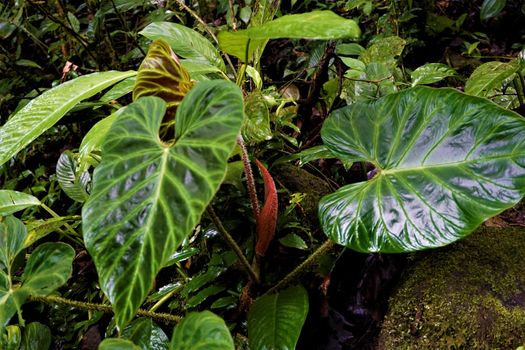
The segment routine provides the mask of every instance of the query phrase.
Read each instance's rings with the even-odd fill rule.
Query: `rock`
[[[423,257],[410,268],[400,286],[389,300],[389,310],[385,318],[378,340],[377,348],[382,350],[403,349],[514,349],[525,344],[525,228],[506,228],[484,227],[463,240],[444,248],[423,253]]]

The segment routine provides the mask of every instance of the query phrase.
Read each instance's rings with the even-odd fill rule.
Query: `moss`
[[[515,349],[525,342],[525,230],[512,228],[483,228],[466,239],[443,249],[426,253],[407,274],[400,287],[390,300],[388,313],[384,321],[378,343],[378,349]]]

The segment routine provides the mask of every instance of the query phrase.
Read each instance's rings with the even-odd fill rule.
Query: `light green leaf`
[[[29,295],[28,291],[23,289],[18,286],[11,286],[10,277],[0,270],[0,329],[6,327],[13,315],[18,312],[21,315],[21,307]]]
[[[0,216],[5,216],[27,208],[33,206],[38,206],[42,203],[37,198],[31,195],[21,192],[9,190],[0,190]]]
[[[378,62],[385,63],[389,65],[394,64],[396,57],[400,56],[406,44],[405,40],[399,37],[395,36],[383,38],[377,40],[369,47],[359,56],[360,60],[367,64],[374,62]]]
[[[304,250],[308,248],[307,244],[305,242],[301,237],[296,234],[291,233],[279,239],[279,241],[283,246],[299,249]]]
[[[98,350],[142,350],[141,348],[129,340],[125,339],[113,338],[105,338],[99,345]]]
[[[446,245],[466,236],[485,220],[518,203],[525,192],[525,120],[518,115],[499,107],[485,99],[469,96],[452,89],[434,89],[426,87],[416,87],[367,103],[355,103],[332,113],[324,123],[321,135],[326,146],[342,160],[368,162],[375,165],[377,173],[369,173],[369,181],[344,186],[334,193],[322,198],[319,207],[319,217],[324,231],[332,240],[355,250],[365,252],[407,252]]]
[[[159,139],[158,132],[166,107],[165,102],[154,96],[141,98],[127,107],[112,125],[103,147],[103,158],[101,164],[95,169],[92,194],[82,209],[84,240],[97,268],[101,287],[114,307],[117,323],[121,328],[132,318],[150,289],[156,274],[194,227],[218,188],[225,174],[228,156],[234,147],[243,117],[242,93],[236,85],[227,81],[208,81],[198,83],[184,99],[176,111],[176,139],[173,145],[166,144]]]
[[[35,139],[52,126],[79,102],[90,97],[121,80],[137,74],[133,71],[124,72],[112,71],[96,73],[83,76],[67,82],[45,92],[30,102],[5,123],[0,129],[0,165],[2,165],[28,145]]]
[[[151,40],[162,39],[168,43],[176,54],[196,64],[200,63],[215,66],[224,72],[226,69],[220,54],[210,41],[200,34],[192,29],[179,24],[167,22],[156,22],[150,24],[139,33]]]
[[[438,63],[429,63],[415,69],[411,74],[412,86],[430,84],[440,81],[445,78],[456,75],[456,71],[448,66],[444,64]]]
[[[52,340],[51,332],[48,326],[38,322],[32,322],[25,327],[23,334],[21,346],[19,350],[47,350],[50,348]]]
[[[245,118],[242,129],[243,137],[249,142],[260,142],[272,139],[272,132],[270,124],[270,115],[268,107],[261,92],[255,91],[246,97],[245,104]]]
[[[194,61],[182,59],[181,62],[182,66],[186,69],[192,78],[193,79],[198,76],[213,73],[221,73],[221,71],[218,67],[207,64],[201,63],[195,63]]]
[[[341,61],[348,67],[359,71],[365,71],[366,67],[366,65],[361,61],[357,59],[346,57],[340,57]]]
[[[57,179],[60,186],[67,196],[76,201],[82,203],[86,201],[89,196],[88,187],[91,182],[91,178],[89,172],[80,170],[76,160],[76,156],[70,151],[66,151],[61,154],[57,163],[56,170]]]
[[[311,161],[322,159],[326,159],[337,158],[325,145],[319,145],[304,150],[298,153],[283,157],[278,161],[281,162],[288,161],[299,160],[299,166],[302,166]]]
[[[2,346],[2,349],[9,350],[18,350],[22,339],[20,327],[17,325],[10,325],[5,328],[7,334],[4,335],[4,330],[0,334],[0,346]]]
[[[24,244],[27,234],[27,229],[21,221],[13,216],[4,217],[0,224],[0,268],[8,273],[11,273],[10,268],[13,261],[16,257],[24,248]]]
[[[308,295],[305,289],[301,286],[295,286],[273,295],[264,296],[256,300],[252,305],[248,314],[248,330],[250,346],[251,350],[264,350],[268,349],[281,350],[291,350],[295,349],[300,333],[308,312]]]
[[[27,235],[24,241],[24,249],[30,246],[38,240],[42,238],[64,226],[64,224],[72,219],[65,217],[58,217],[56,218],[52,218],[45,220],[32,220],[26,224],[27,231]]]
[[[197,313],[190,313],[175,327],[172,338],[170,350],[234,350],[234,344],[230,333],[223,319],[213,313],[208,311]]]
[[[494,89],[500,88],[503,81],[509,78],[519,70],[519,64],[517,60],[515,60],[508,63],[493,61],[485,63],[476,68],[467,81],[465,85],[465,93],[475,96],[480,96],[485,97],[490,95]]]
[[[493,17],[497,15],[502,11],[506,4],[506,0],[484,0],[481,7],[480,12],[480,16],[481,20],[486,20]]]
[[[336,46],[336,51],[337,55],[350,56],[358,56],[364,52],[366,50],[361,45],[354,43],[344,43]]]
[[[122,337],[131,341],[144,350],[148,350],[152,349],[159,350],[168,350],[169,346],[169,339],[161,328],[149,318],[138,318],[125,327],[122,333]]]
[[[100,152],[102,147],[102,143],[107,133],[111,126],[118,116],[125,108],[124,106],[114,113],[96,123],[84,137],[80,146],[79,151],[79,164],[80,168],[84,170],[88,168],[90,164],[90,160],[93,152]]]
[[[136,76],[132,76],[123,80],[116,84],[103,95],[100,99],[101,102],[105,102],[107,103],[120,98],[126,95],[132,91],[136,80]]]

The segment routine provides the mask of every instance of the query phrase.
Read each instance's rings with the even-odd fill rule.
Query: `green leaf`
[[[283,246],[299,249],[304,250],[308,248],[307,244],[305,242],[301,237],[296,234],[291,233],[279,239],[279,241]]]
[[[493,17],[497,15],[502,11],[506,4],[506,0],[484,0],[481,7],[480,12],[480,16],[481,20],[486,20]]]
[[[60,186],[67,196],[76,201],[82,203],[86,201],[89,196],[88,191],[88,187],[91,182],[91,177],[88,171],[79,171],[79,167],[73,153],[69,151],[66,151],[61,154],[57,163],[56,170],[57,179]]]
[[[356,39],[360,36],[361,32],[356,22],[352,20],[341,17],[330,11],[315,11],[307,13],[286,15],[258,26],[251,27],[245,30],[239,30],[235,32],[229,32],[223,31],[218,34],[219,44],[222,50],[245,61],[248,46],[248,60],[252,55],[255,50],[268,39],[289,38],[295,39],[330,40],[349,38]]]
[[[27,231],[27,235],[24,241],[24,249],[30,246],[38,240],[46,236],[51,233],[56,231],[60,228],[63,227],[66,222],[72,219],[65,217],[58,217],[56,218],[52,218],[45,220],[32,220],[26,224]]]
[[[113,338],[105,338],[99,345],[98,350],[142,350],[141,348],[129,340],[125,339]]]
[[[2,349],[9,350],[18,350],[20,346],[22,340],[20,327],[17,325],[10,325],[5,327],[6,333],[7,333],[3,339],[4,333],[2,330],[0,341],[0,346],[2,346]]]
[[[217,190],[225,174],[229,154],[233,150],[243,117],[242,93],[235,84],[225,81],[208,81],[198,83],[185,98],[176,111],[176,142],[170,146],[159,139],[158,132],[166,107],[164,102],[156,97],[144,97],[129,105],[113,124],[103,146],[103,160],[94,173],[94,184],[91,196],[84,206],[82,211],[84,239],[99,273],[100,285],[115,309],[117,323],[121,328],[132,318],[150,289],[156,274],[198,222],[202,213]]]
[[[226,288],[222,286],[217,285],[213,285],[208,287],[207,287],[200,291],[195,295],[188,300],[186,304],[187,309],[188,308],[193,308],[199,305],[210,297],[215,295],[225,290]]]
[[[248,314],[248,330],[250,345],[251,350],[273,349],[278,350],[290,350],[295,349],[300,333],[308,312],[308,295],[305,289],[301,286],[295,286],[276,294],[261,297],[254,302],[251,307]]]
[[[234,344],[230,333],[223,319],[213,313],[208,311],[197,313],[190,313],[174,329],[171,343],[170,350],[234,350]]]
[[[9,274],[11,265],[16,256],[24,249],[24,244],[27,234],[27,229],[21,221],[13,216],[7,216],[0,223],[0,268]]]
[[[366,50],[361,45],[354,43],[343,43],[345,44],[340,44],[336,46],[336,51],[337,55],[350,56],[358,56],[364,52]]]
[[[249,142],[260,142],[272,139],[272,131],[270,125],[270,115],[268,107],[261,92],[254,92],[246,97],[245,104],[245,115],[246,117],[243,124],[242,131],[243,137]]]
[[[121,80],[137,74],[133,71],[124,72],[112,71],[96,73],[83,76],[67,82],[45,92],[41,95],[34,99],[7,121],[0,129],[0,165],[2,165],[28,145],[35,139],[52,126],[79,102],[90,97]]]
[[[116,84],[103,95],[99,101],[108,103],[114,100],[116,100],[126,95],[132,91],[136,81],[136,76],[132,76],[123,80]]]
[[[32,322],[25,327],[23,334],[21,346],[19,350],[33,350],[37,349],[42,350],[46,350],[50,348],[52,340],[51,332],[48,326],[38,322]]]
[[[429,63],[415,69],[411,74],[412,86],[430,84],[443,80],[444,78],[456,75],[456,71],[448,66],[444,64],[438,63]]]
[[[21,315],[21,307],[29,295],[28,291],[15,286],[11,289],[11,284],[10,277],[0,270],[0,329],[7,326],[12,316],[17,312]]]
[[[21,192],[9,190],[0,190],[0,217],[9,215],[32,206],[38,206],[42,203],[37,198],[31,195]]]
[[[84,170],[88,168],[91,161],[93,151],[94,152],[100,152],[102,148],[102,144],[105,137],[109,129],[120,113],[124,111],[125,107],[118,110],[114,113],[96,123],[84,137],[80,146],[79,151],[79,164],[80,168]],[[98,164],[98,160],[96,163]]]
[[[189,28],[179,24],[167,22],[156,22],[150,24],[139,33],[151,40],[162,39],[168,43],[176,54],[196,64],[205,64],[217,67],[223,72],[226,70],[225,65],[218,50],[214,47],[212,43],[199,33]]]
[[[122,337],[131,341],[144,350],[154,349],[157,350],[168,350],[169,346],[169,339],[161,328],[149,318],[138,318],[125,327],[122,333]]]
[[[508,63],[494,61],[485,63],[476,68],[467,81],[465,85],[465,93],[472,95],[485,97],[492,93],[494,89],[501,88],[502,82],[515,74],[519,69],[519,64],[517,60],[515,60]]]
[[[371,180],[342,187],[334,193],[322,198],[319,207],[319,216],[324,231],[332,240],[355,250],[365,252],[407,252],[446,245],[468,235],[485,220],[518,203],[525,192],[525,121],[519,116],[483,99],[469,96],[452,89],[434,89],[426,87],[416,87],[367,103],[357,103],[333,112],[323,126],[321,133],[325,145],[340,158],[347,161],[365,161],[375,165],[378,174],[370,174]]]
[[[367,64],[374,62],[386,63],[390,65],[395,63],[395,57],[400,56],[406,44],[405,40],[399,37],[395,36],[383,38],[377,40],[369,47],[359,56],[360,60]]]

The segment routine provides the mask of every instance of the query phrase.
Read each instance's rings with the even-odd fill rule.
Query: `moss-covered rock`
[[[389,310],[384,322],[378,341],[378,349],[515,349],[519,346],[525,344],[525,230],[513,228],[489,228],[485,227],[463,240],[446,248],[429,252],[410,269],[400,287],[389,301]]]

